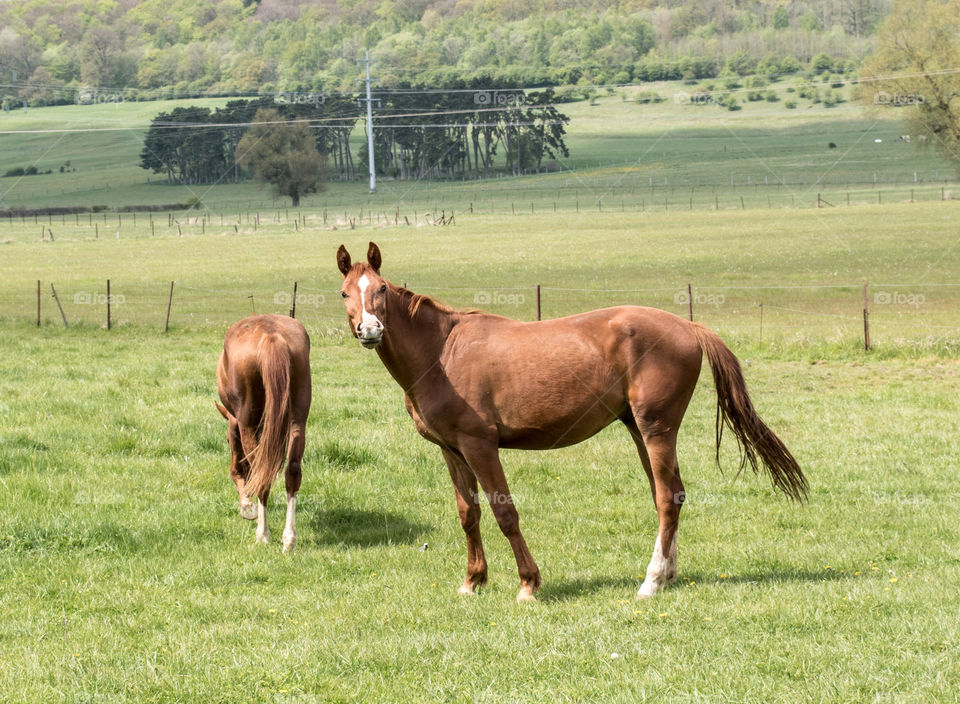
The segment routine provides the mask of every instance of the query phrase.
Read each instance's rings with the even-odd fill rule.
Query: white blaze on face
[[[366,275],[362,275],[358,281],[358,286],[361,297],[362,315],[360,324],[358,328],[364,338],[372,338],[379,337],[382,332],[383,325],[376,316],[366,310],[365,295],[370,283],[370,281]],[[368,334],[369,331],[374,334]]]

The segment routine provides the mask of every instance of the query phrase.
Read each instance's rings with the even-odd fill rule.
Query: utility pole
[[[366,49],[364,62],[365,66],[366,106],[369,176],[369,183],[370,193],[376,193],[376,180],[374,150],[373,125],[372,118],[371,80],[370,69],[370,63],[369,50]]]

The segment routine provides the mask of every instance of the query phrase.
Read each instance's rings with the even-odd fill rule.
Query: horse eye
[[[347,298],[348,296],[346,292],[345,291],[341,291],[341,294],[342,298]]]
[[[380,289],[381,294],[382,293],[385,293],[387,289],[387,288],[386,284],[383,284]]]

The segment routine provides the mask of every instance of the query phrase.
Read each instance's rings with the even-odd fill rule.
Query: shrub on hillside
[[[820,73],[831,70],[834,64],[833,60],[827,53],[818,53],[810,60],[810,69],[816,73]]]
[[[655,91],[641,91],[635,95],[635,102],[644,104],[655,103],[659,103],[665,100],[660,94]]]
[[[53,172],[49,170],[45,172],[39,171],[37,167],[33,165],[26,167],[16,167],[9,170],[4,173],[4,177],[18,177],[41,174],[49,174]]]

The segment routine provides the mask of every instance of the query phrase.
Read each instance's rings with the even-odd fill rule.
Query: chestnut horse
[[[229,424],[227,436],[231,452],[230,473],[240,497],[240,514],[247,519],[257,518],[256,540],[269,543],[269,527],[267,521],[267,502],[271,487],[286,459],[285,483],[287,495],[286,521],[282,537],[284,552],[294,549],[296,538],[295,515],[296,498],[301,482],[301,463],[305,442],[305,427],[311,402],[311,382],[309,358],[310,339],[301,324],[292,318],[281,315],[253,315],[237,322],[227,330],[217,369],[217,385],[221,403],[216,406]],[[260,500],[256,509],[250,499],[254,495]]]
[[[637,306],[619,306],[541,322],[521,322],[478,311],[458,311],[388,282],[380,276],[381,252],[370,242],[366,262],[355,263],[341,244],[336,259],[344,280],[341,289],[352,332],[364,347],[375,348],[385,367],[405,391],[405,405],[421,435],[439,446],[452,478],[468,553],[467,576],[459,592],[471,594],[488,579],[479,526],[478,482],[515,554],[521,583],[517,601],[533,600],[542,578],[523,538],[499,457],[498,448],[544,450],[583,442],[617,419],[625,425],[635,444],[649,481],[659,520],[658,538],[637,598],[653,595],[676,579],[677,528],[684,495],[676,453],[677,432],[699,376],[703,353],[710,363],[718,396],[716,449],[718,462],[722,426],[727,425],[741,445],[741,466],[748,461],[756,473],[761,463],[775,486],[792,499],[803,500],[807,482],[797,463],[780,439],[760,420],[751,403],[737,358],[713,331],[665,311]]]

